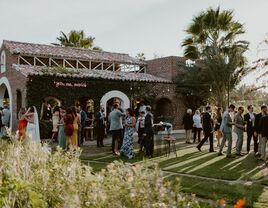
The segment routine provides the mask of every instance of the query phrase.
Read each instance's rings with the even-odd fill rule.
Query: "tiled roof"
[[[78,69],[65,69],[69,72],[59,72],[55,71],[55,69],[41,66],[37,66],[21,65],[16,65],[14,63],[12,67],[21,73],[25,76],[34,75],[40,75],[38,76],[47,75],[61,77],[85,78],[101,79],[110,80],[132,81],[143,82],[166,83],[173,83],[170,81],[150,74],[144,73],[138,73],[128,72],[116,71],[100,70]]]
[[[34,56],[50,57],[57,58],[76,59],[88,61],[90,60],[95,61],[103,61],[121,64],[145,65],[146,65],[146,62],[137,59],[132,57],[127,54],[119,53],[106,52],[102,51],[103,52],[94,51],[89,49],[85,49],[69,47],[55,46],[42,44],[38,44],[19,42],[3,40],[3,44],[12,54],[16,54]]]

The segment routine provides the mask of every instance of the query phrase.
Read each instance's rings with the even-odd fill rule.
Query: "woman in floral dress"
[[[122,153],[120,154],[126,156],[130,159],[132,159],[134,157],[133,148],[133,142],[134,138],[133,135],[135,128],[136,123],[136,119],[134,115],[134,111],[132,109],[128,108],[126,111],[125,124],[125,128],[124,135],[123,144],[120,151]]]

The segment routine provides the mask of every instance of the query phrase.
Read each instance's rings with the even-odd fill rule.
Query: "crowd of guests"
[[[144,152],[147,157],[153,157],[154,144],[153,133],[153,116],[151,112],[151,107],[149,106],[141,105],[138,110],[136,110],[137,115],[135,116],[135,111],[129,108],[123,113],[122,109],[119,108],[118,104],[114,104],[113,108],[111,112],[108,117],[108,120],[110,124],[110,128],[109,129],[112,135],[112,150],[113,154],[119,155],[123,155],[131,159],[134,157],[133,146],[134,136],[134,132],[137,131],[139,139],[138,142],[140,146],[140,152]]]
[[[241,105],[236,111],[236,108],[232,103],[228,108],[228,110],[223,113],[222,108],[218,108],[214,114],[213,114],[211,106],[207,106],[202,114],[197,109],[193,115],[192,109],[188,109],[183,119],[184,126],[186,133],[186,143],[192,143],[191,140],[195,143],[197,139],[198,144],[196,148],[200,151],[205,142],[209,141],[209,152],[214,152],[214,135],[217,140],[217,147],[219,147],[218,156],[223,155],[223,148],[227,146],[226,157],[231,158],[235,157],[231,153],[233,146],[233,133],[235,133],[237,139],[235,145],[236,156],[243,156],[250,152],[251,143],[252,139],[254,144],[253,149],[255,156],[261,158],[259,159],[266,162],[266,147],[268,139],[268,109],[266,105],[261,106],[260,113],[256,114],[252,105],[248,106],[247,113],[244,113],[245,109]],[[245,131],[247,136],[246,152],[242,153]],[[203,131],[204,138],[201,141],[201,131]]]
[[[85,141],[91,134],[91,140],[93,140],[92,135],[89,131],[93,131],[93,126],[94,126],[97,139],[97,147],[104,147],[103,140],[107,131],[111,133],[112,137],[112,153],[116,155],[123,155],[131,159],[134,157],[133,145],[134,143],[134,132],[138,132],[140,148],[140,152],[144,152],[145,156],[152,157],[153,155],[154,144],[153,137],[153,116],[151,112],[151,107],[141,104],[138,109],[134,110],[130,108],[126,109],[124,113],[118,104],[114,104],[107,118],[105,115],[103,106],[96,114],[85,111],[81,106],[74,106],[70,108],[66,108],[57,106],[50,110],[49,106],[42,105],[41,114],[40,118],[52,121],[52,125],[51,142],[57,142],[60,147],[65,150],[77,148],[78,146],[82,146]],[[39,124],[39,118],[35,107],[30,107],[29,109],[21,108],[18,115],[19,120],[17,133],[19,140],[23,140],[27,137],[35,141],[40,141]]]

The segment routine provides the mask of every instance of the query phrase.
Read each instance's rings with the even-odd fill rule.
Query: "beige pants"
[[[261,159],[265,161],[266,161],[266,147],[268,139],[268,137],[262,137],[261,141],[262,139],[261,143],[262,141],[261,148]]]
[[[191,142],[192,136],[192,129],[188,130],[184,130],[186,131],[186,142]]]

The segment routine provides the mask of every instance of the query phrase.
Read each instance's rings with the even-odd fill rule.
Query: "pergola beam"
[[[18,58],[18,64],[21,64],[22,60],[24,62],[22,63],[32,66],[36,66],[40,64],[43,66],[50,67],[55,66],[59,67],[61,66],[65,67],[69,67],[73,69],[78,69],[82,67],[83,69],[96,70],[96,69],[101,70],[106,70],[130,72],[141,73],[146,73],[146,66],[143,66],[131,64],[121,63],[123,64],[112,62],[100,62],[88,60],[71,59],[69,60],[63,58],[59,58],[45,57],[41,56],[41,57],[36,56],[32,56],[24,55],[26,56],[19,55]],[[31,58],[31,60],[34,60],[32,64],[26,59]],[[92,65],[92,63],[97,63],[97,66],[96,64],[94,68]],[[86,62],[89,64],[88,67],[84,63],[82,62]],[[116,67],[119,66],[118,68]]]

